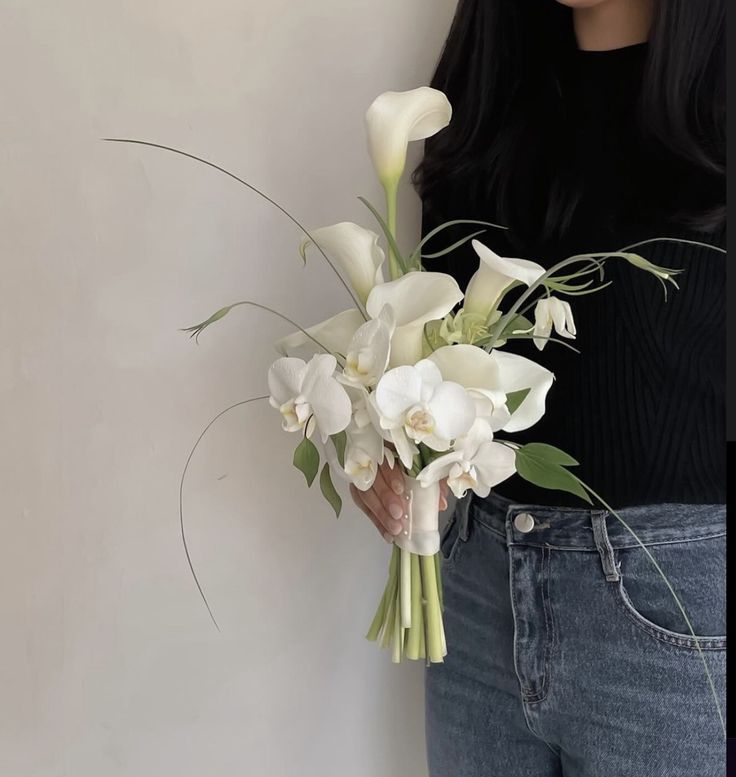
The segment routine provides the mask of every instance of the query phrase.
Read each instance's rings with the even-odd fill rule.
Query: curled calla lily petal
[[[382,268],[385,258],[384,252],[378,244],[379,235],[352,222],[341,222],[336,224],[312,230],[309,237],[303,240],[300,249],[302,256],[310,243],[316,243],[341,270],[363,304],[364,304],[372,288],[383,281],[383,272]]]
[[[466,344],[458,344],[440,347],[426,358],[437,365],[443,378],[459,383],[467,388],[499,389],[500,381],[499,366],[497,361],[486,351],[479,347]]]
[[[569,302],[552,296],[541,298],[536,304],[535,309],[534,344],[541,351],[547,343],[553,327],[560,336],[568,338],[575,338],[576,330],[571,308]]]
[[[522,259],[501,257],[479,241],[474,238],[472,245],[480,260],[479,267],[467,286],[464,305],[464,312],[481,316],[486,319],[495,311],[506,289],[517,282],[530,286],[545,273],[545,269],[537,263]]]
[[[369,320],[359,327],[352,338],[347,350],[343,374],[339,379],[348,384],[369,387],[374,387],[385,371],[389,360],[391,338],[395,327],[393,311],[390,306],[386,304],[378,318]]]
[[[314,429],[318,430],[323,440],[346,429],[351,420],[352,404],[346,391],[334,377],[336,359],[333,355],[320,354],[313,357],[308,363],[298,358],[284,357],[274,362],[268,373],[269,397],[270,404],[281,412],[283,430],[294,432],[303,430],[311,418],[307,431],[310,435]]]
[[[331,353],[344,356],[355,333],[365,320],[363,316],[356,308],[352,308],[304,330],[315,339],[313,340],[301,331],[295,332],[281,339],[274,344],[276,351],[286,356],[297,356],[301,358],[309,358],[314,354],[323,352],[314,340],[318,342]]]
[[[509,432],[518,431],[531,427],[544,415],[545,409],[546,395],[554,380],[554,374],[540,365],[524,357],[494,348],[490,355],[498,365],[499,375],[498,389],[506,394],[527,389],[528,393],[516,409],[511,415],[509,420],[502,428]]]
[[[385,304],[390,305],[395,314],[395,329],[391,342],[390,366],[411,365],[416,364],[421,358],[424,325],[430,321],[443,318],[463,297],[461,289],[452,277],[444,273],[412,271],[395,280],[375,286],[371,292],[366,303],[366,309],[370,318],[377,318]]]
[[[386,186],[395,185],[403,174],[409,142],[430,137],[448,125],[452,114],[452,108],[446,96],[439,90],[425,86],[402,92],[389,91],[378,96],[369,107],[365,116],[369,152],[380,181]]]
[[[458,498],[463,497],[469,488],[482,497],[488,496],[491,488],[509,478],[515,471],[515,452],[508,446],[494,441],[492,431],[487,422],[481,419],[476,419],[468,433],[456,441],[454,450],[435,459],[418,474],[417,479],[426,487],[446,477],[449,487]]]

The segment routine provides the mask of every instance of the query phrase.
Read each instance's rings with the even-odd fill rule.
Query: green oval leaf
[[[320,457],[318,450],[314,444],[305,436],[295,450],[293,460],[293,465],[303,473],[307,481],[307,485],[311,487],[318,470]]]
[[[339,517],[342,505],[342,500],[334,486],[331,477],[329,464],[325,463],[320,476],[320,488],[323,495],[335,511],[337,517]]]

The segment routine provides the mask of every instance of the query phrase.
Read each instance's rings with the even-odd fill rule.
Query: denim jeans
[[[493,492],[486,500],[470,494],[459,501],[442,534],[441,548],[447,657],[425,669],[427,753],[431,777],[709,777],[725,774],[725,736],[704,659],[725,720],[725,571],[726,505],[664,504],[626,507],[617,512],[643,541],[645,551],[617,519],[605,510],[517,504]],[[677,594],[699,640],[694,639],[667,586],[646,554],[655,558]]]

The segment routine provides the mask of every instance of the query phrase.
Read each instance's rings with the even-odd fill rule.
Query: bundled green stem
[[[381,599],[366,637],[391,650],[393,662],[398,663],[405,658],[412,660],[426,659],[427,664],[442,662],[447,652],[442,615],[442,587],[440,573],[439,554],[424,556],[409,552],[394,544],[389,565],[389,576]]]

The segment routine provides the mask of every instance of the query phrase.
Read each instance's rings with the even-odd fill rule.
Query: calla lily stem
[[[386,221],[388,229],[392,236],[396,239],[397,209],[397,203],[398,181],[395,183],[388,183],[384,187],[386,202]],[[399,262],[398,258],[393,250],[393,246],[389,245],[388,250],[389,273],[392,280],[396,279],[403,274]]]

